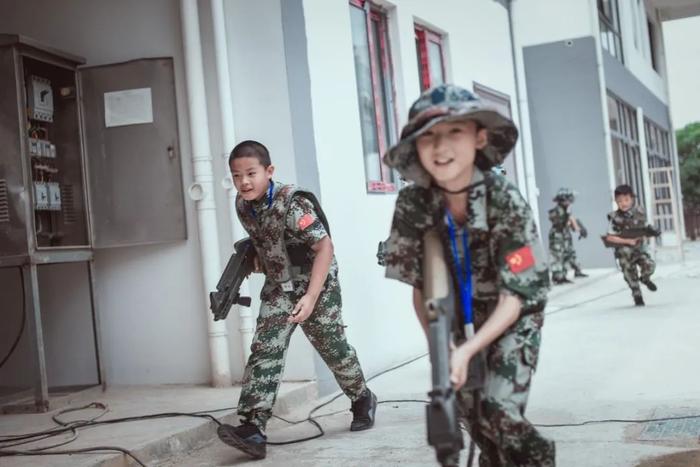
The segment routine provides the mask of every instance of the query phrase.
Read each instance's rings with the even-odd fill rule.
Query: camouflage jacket
[[[501,176],[475,169],[472,184],[473,188],[469,191],[468,214],[465,226],[469,239],[469,248],[471,255],[473,298],[476,323],[477,319],[476,309],[484,309],[487,315],[493,311],[501,293],[519,296],[523,304],[522,313],[530,313],[543,310],[549,285],[548,271],[530,207],[515,186]],[[386,276],[409,284],[422,290],[423,235],[428,229],[437,228],[443,239],[444,251],[451,256],[448,264],[454,264],[445,223],[445,206],[441,190],[411,185],[401,190],[396,203],[390,236],[387,241]]]
[[[237,195],[236,202],[237,214],[243,226],[250,236],[267,278],[278,284],[284,284],[293,279],[308,277],[313,261],[314,255],[310,247],[330,233],[326,218],[314,194],[293,185],[283,185],[276,182],[273,186],[272,200],[268,207],[267,196],[249,203]],[[334,273],[338,269],[334,257],[330,273]]]
[[[641,228],[645,227],[647,223],[645,213],[642,207],[638,206],[634,206],[627,211],[623,211],[618,209],[609,213],[607,216],[609,223],[608,234],[613,235],[617,235],[628,229],[635,228]],[[614,249],[630,249],[643,248],[646,243],[646,239],[643,236],[641,240],[636,246],[620,245]]]
[[[558,232],[565,232],[570,230],[568,223],[571,216],[568,209],[558,204],[553,208],[548,211],[549,220],[552,224],[551,229]]]

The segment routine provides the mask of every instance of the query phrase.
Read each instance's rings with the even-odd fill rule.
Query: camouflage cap
[[[557,192],[553,200],[553,201],[557,202],[562,201],[568,201],[573,202],[576,194],[573,190],[565,187],[561,187]]]
[[[518,132],[513,122],[492,107],[484,103],[467,90],[451,84],[443,84],[425,91],[411,107],[409,111],[409,120],[402,130],[400,141],[385,153],[384,161],[387,166],[394,168],[406,179],[412,181],[421,186],[427,187],[431,185],[431,178],[420,163],[415,146],[415,139],[429,128],[443,121],[474,120],[488,131],[488,141],[486,147],[477,151],[477,161],[479,157],[489,167],[502,163],[517,142]]]

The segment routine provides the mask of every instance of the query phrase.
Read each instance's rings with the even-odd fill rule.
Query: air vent
[[[75,211],[74,194],[74,190],[72,185],[61,185],[61,202],[64,224],[74,224],[77,220],[77,216]]]
[[[10,221],[9,208],[9,200],[7,186],[7,181],[4,179],[0,179],[0,223],[7,223]]]

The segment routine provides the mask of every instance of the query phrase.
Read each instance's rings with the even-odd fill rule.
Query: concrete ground
[[[591,271],[591,277],[554,289],[550,296],[538,370],[534,380],[527,416],[538,425],[551,425],[591,423],[580,426],[540,427],[543,432],[557,442],[557,465],[567,467],[623,467],[700,466],[700,418],[683,419],[681,428],[668,422],[644,423],[608,423],[606,419],[638,420],[662,417],[700,415],[700,378],[695,359],[700,349],[700,307],[700,244],[690,244],[685,264],[659,265],[655,278],[660,290],[655,293],[645,291],[646,307],[636,308],[619,272],[612,270]],[[286,446],[269,446],[267,459],[254,462],[217,440],[213,422],[180,418],[109,426],[82,431],[72,448],[106,443],[132,449],[150,466],[223,466],[238,465],[277,466],[417,466],[436,465],[432,450],[426,444],[424,402],[429,386],[429,361],[424,357],[372,380],[370,386],[384,403],[379,407],[375,429],[357,433],[349,433],[349,402],[344,396],[317,412],[326,436],[303,443]],[[163,411],[192,411],[233,405],[237,399],[237,389],[179,388],[117,388],[104,395],[113,411],[104,418]],[[41,458],[0,458],[1,466],[50,466],[126,465],[124,457],[115,454]],[[277,413],[288,420],[302,420],[319,401],[309,402],[313,389],[309,385],[287,386]],[[51,427],[48,415],[0,417],[0,435]],[[278,442],[313,435],[317,430],[308,423],[293,425],[274,418],[268,426],[269,440]],[[231,423],[235,417],[223,411],[223,419]]]

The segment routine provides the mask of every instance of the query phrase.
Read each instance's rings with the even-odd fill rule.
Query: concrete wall
[[[540,192],[540,220],[544,233],[548,232],[550,225],[546,212],[555,205],[551,200],[559,187],[568,187],[579,192],[571,211],[588,227],[590,235],[588,239],[576,243],[578,257],[584,267],[607,267],[613,264],[612,255],[604,248],[597,237],[608,229],[605,217],[610,205],[610,193],[607,187],[608,171],[606,159],[603,111],[600,102],[601,85],[597,75],[595,43],[592,37],[526,47],[523,51],[526,75],[537,182]]]
[[[605,85],[607,89],[615,94],[634,108],[643,107],[645,116],[649,118],[665,129],[670,129],[669,110],[667,104],[662,101],[633,74],[617,60],[608,54],[604,54]]]

